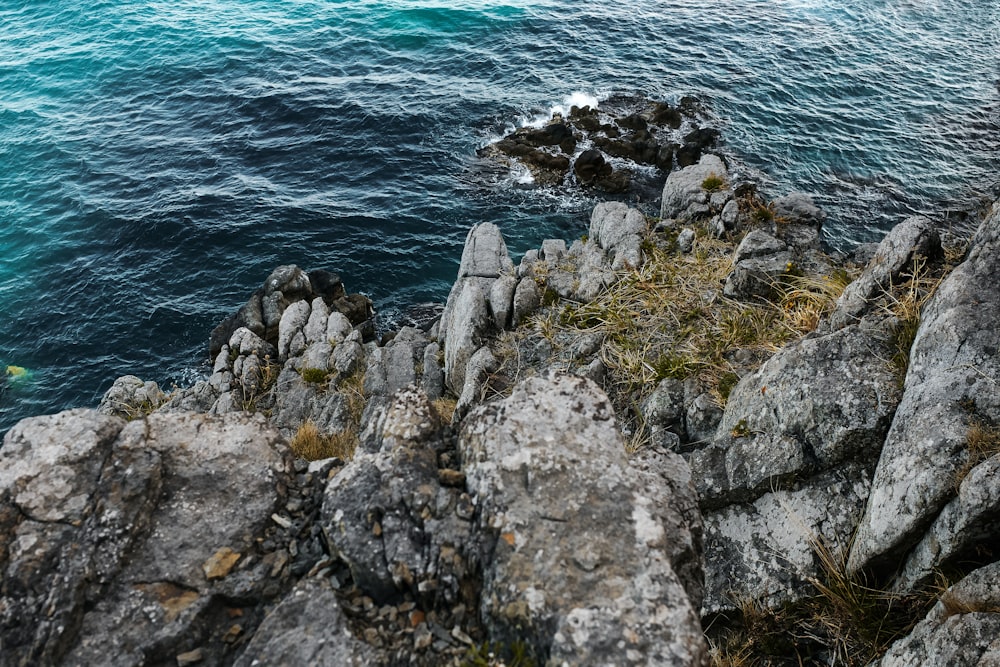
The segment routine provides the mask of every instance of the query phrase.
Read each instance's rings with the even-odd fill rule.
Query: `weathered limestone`
[[[280,590],[281,580],[269,577],[274,556],[266,557],[254,537],[263,535],[281,497],[290,463],[277,445],[279,436],[258,417],[155,414],[129,424],[91,411],[71,411],[22,421],[9,432],[0,451],[0,627],[5,664],[93,664],[126,665],[173,661],[175,654],[199,647],[210,662],[219,662],[231,649],[221,638],[234,621],[208,612],[225,605],[252,608]],[[238,632],[254,630],[250,616]]]
[[[378,411],[366,428],[361,446],[354,459],[327,485],[321,519],[337,555],[349,566],[355,583],[378,603],[390,602],[406,592],[431,605],[438,598],[456,603],[462,600],[464,581],[472,575],[465,556],[471,528],[471,510],[462,509],[469,503],[457,489],[441,485],[437,457],[447,446],[440,433],[442,426],[423,392],[411,387],[398,392],[386,409]]]
[[[890,569],[920,540],[923,533],[955,494],[956,474],[969,456],[965,443],[971,426],[978,419],[995,425],[1000,419],[1000,359],[997,333],[1000,329],[1000,293],[995,286],[996,276],[1000,274],[1000,206],[995,206],[975,237],[968,258],[944,280],[926,307],[910,355],[910,362],[901,401],[883,447],[866,514],[860,526],[849,564],[852,569]]]
[[[751,501],[776,481],[806,476],[851,460],[872,461],[888,429],[900,396],[897,378],[886,360],[889,355],[881,342],[856,325],[828,335],[805,338],[779,351],[756,372],[746,377],[732,390],[714,443],[688,455],[703,506],[717,507],[725,503]]]
[[[464,421],[459,445],[470,492],[477,507],[477,528],[488,541],[484,552],[494,554],[485,565],[481,612],[491,638],[501,641],[525,638],[556,664],[581,665],[615,663],[707,665],[707,651],[694,608],[670,561],[673,537],[667,533],[657,500],[645,495],[626,459],[621,438],[606,396],[589,380],[567,376],[528,379],[508,399],[479,408]]]
[[[939,259],[942,252],[939,236],[931,220],[921,216],[914,216],[894,227],[878,245],[874,256],[868,263],[862,274],[847,287],[838,299],[835,311],[829,317],[829,328],[837,329],[857,321],[867,309],[872,299],[890,287],[892,281],[897,280],[904,270],[914,270],[914,261]]]
[[[142,415],[156,409],[166,401],[167,397],[160,389],[156,382],[144,381],[133,375],[128,375],[118,378],[103,396],[98,409],[101,414],[123,417],[127,419]]]
[[[619,270],[625,267],[639,268],[642,263],[641,242],[646,231],[646,221],[642,213],[620,202],[601,202],[593,209],[589,231],[589,239],[596,243],[612,257],[612,269]]]
[[[672,172],[668,177],[663,189],[660,216],[664,219],[690,219],[707,215],[713,211],[713,207],[720,211],[733,196],[728,184],[728,170],[720,157],[713,154],[704,154],[697,163]],[[718,192],[709,192],[703,185],[708,178],[720,178],[723,184]]]
[[[918,667],[933,665],[947,665],[951,667],[987,667],[1000,664],[1000,563],[993,563],[971,573],[944,593],[922,622],[918,624],[908,636],[896,642],[877,665],[881,667]]]

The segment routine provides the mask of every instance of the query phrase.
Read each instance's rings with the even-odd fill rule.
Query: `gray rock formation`
[[[914,216],[894,227],[878,245],[874,255],[860,276],[849,285],[838,299],[836,308],[829,318],[829,326],[834,329],[858,321],[868,308],[873,299],[890,288],[904,270],[914,270],[913,262],[922,258],[931,260],[940,258],[942,252],[939,236],[931,221],[925,217]]]
[[[896,642],[877,665],[881,667],[913,667],[935,665],[954,667],[987,667],[1000,664],[1000,563],[994,563],[975,571],[947,590],[921,623],[917,625],[907,637]]]
[[[236,663],[236,667],[252,667],[268,665],[321,665],[351,667],[365,667],[380,663],[377,652],[368,644],[354,637],[349,628],[339,600],[326,579],[305,579],[268,614]]]
[[[498,227],[489,222],[472,227],[467,237],[457,279],[451,291],[441,318],[440,330],[445,352],[444,372],[447,386],[456,394],[460,394],[465,384],[465,368],[475,351],[484,345],[487,334],[494,330],[495,321],[490,309],[490,297],[493,285],[502,275],[514,275],[514,268],[507,251],[506,245]],[[511,290],[510,299],[515,294]]]
[[[720,156],[705,153],[696,164],[671,172],[667,179],[663,189],[660,216],[664,219],[688,219],[706,216],[713,211],[713,207],[721,211],[732,197],[728,182],[728,171]],[[711,193],[704,185],[709,178],[721,179],[721,190]]]
[[[611,269],[619,270],[625,267],[639,268],[642,264],[641,243],[647,230],[645,216],[640,212],[620,202],[601,202],[593,209],[589,230],[589,239],[596,243],[612,257]]]
[[[501,641],[528,639],[554,664],[654,664],[707,665],[707,651],[695,610],[671,563],[674,539],[662,519],[664,513],[683,516],[685,509],[665,509],[663,496],[649,497],[631,469],[607,397],[588,379],[567,377],[529,379],[515,389],[511,397],[473,412],[463,424],[460,447],[470,492],[477,507],[477,528],[487,541],[483,551],[493,556],[485,565],[481,613],[491,638]],[[690,513],[690,500],[681,503]]]
[[[378,603],[390,602],[407,593],[431,606],[440,601],[453,604],[463,601],[463,586],[472,573],[462,553],[471,533],[471,507],[458,489],[441,484],[437,457],[449,446],[442,437],[440,420],[423,393],[411,387],[396,394],[387,408],[378,412],[366,427],[361,448],[350,463],[327,485],[321,519],[336,555],[349,566],[354,582]]]
[[[167,397],[155,382],[142,380],[134,375],[129,375],[118,378],[103,396],[98,409],[101,414],[121,417],[126,419],[130,419],[142,416],[156,409],[166,401]]]
[[[883,447],[865,517],[860,526],[850,560],[851,569],[870,568],[880,572],[896,565],[955,495],[958,472],[971,455],[967,446],[970,429],[977,420],[993,425],[1000,421],[1000,361],[997,334],[1000,329],[1000,293],[995,286],[995,278],[1000,272],[1000,206],[995,206],[975,237],[968,258],[945,279],[925,308],[911,352],[903,396]]]
[[[9,432],[0,453],[0,629],[5,664],[165,664],[181,653],[198,650],[209,664],[224,662],[235,650],[223,637],[235,639],[254,630],[254,609],[281,591],[280,554],[272,540],[269,553],[260,545],[289,485],[290,463],[278,445],[279,437],[260,417],[157,414],[129,423],[90,411],[71,411],[22,421]],[[240,610],[241,621],[225,610]]]

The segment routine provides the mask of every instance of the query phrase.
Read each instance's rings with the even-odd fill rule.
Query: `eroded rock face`
[[[695,610],[671,563],[674,537],[662,520],[664,498],[647,495],[627,460],[608,398],[590,380],[567,376],[529,379],[516,388],[510,398],[478,409],[464,422],[459,444],[469,489],[477,508],[477,529],[482,535],[484,553],[493,555],[485,564],[481,612],[490,637],[502,641],[527,639],[554,664],[654,664],[707,665],[707,651]]]
[[[6,664],[94,664],[127,665],[173,662],[177,654],[198,648],[207,661],[217,663],[233,650],[222,638],[235,622],[227,610],[238,609],[243,618],[234,638],[256,625],[255,609],[266,599],[280,593],[282,578],[272,578],[275,555],[263,553],[256,537],[264,535],[282,495],[290,464],[278,443],[280,437],[258,417],[235,415],[219,418],[187,414],[158,414],[129,423],[91,411],[73,411],[21,421],[9,432],[0,451],[0,632]]]
[[[881,667],[913,667],[927,665],[945,665],[957,667],[983,667],[1000,664],[1000,563],[994,563],[973,572],[945,592],[939,601],[907,637],[896,642],[877,665]]]
[[[327,484],[321,518],[336,554],[349,566],[355,583],[380,604],[400,599],[405,592],[432,607],[440,602],[454,605],[463,601],[463,586],[472,573],[464,555],[471,531],[469,499],[455,486],[442,485],[437,458],[450,444],[443,438],[441,422],[422,391],[410,386],[394,395],[389,406],[370,421],[355,459]]]
[[[938,514],[955,495],[957,473],[970,456],[967,446],[968,431],[976,421],[995,425],[1000,419],[1000,354],[1000,292],[996,288],[996,277],[1000,272],[1000,207],[996,206],[975,237],[968,259],[944,280],[924,310],[922,320],[910,354],[910,363],[904,386],[904,394],[888,434],[874,479],[871,497],[851,555],[850,568],[891,569],[915,545]]]
[[[668,177],[663,189],[661,208],[661,219],[687,219],[705,216],[717,209],[720,213],[733,194],[728,185],[728,170],[720,157],[713,154],[705,154],[697,163],[671,173]],[[719,191],[713,191],[706,187],[706,183],[709,178],[717,179],[721,185]]]
[[[725,503],[751,501],[777,481],[806,476],[854,459],[872,463],[890,424],[900,396],[896,374],[886,361],[889,353],[882,342],[858,325],[827,335],[807,338],[782,349],[756,372],[744,378],[732,392],[714,442],[688,455],[703,506],[716,507]]]

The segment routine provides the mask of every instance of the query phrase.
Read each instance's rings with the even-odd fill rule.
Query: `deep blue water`
[[[486,220],[499,223],[516,253],[537,245],[546,236],[576,237],[583,233],[591,201],[582,196],[521,187],[513,179],[479,178],[474,150],[511,128],[576,95],[636,94],[671,101],[693,93],[708,104],[724,133],[725,149],[757,171],[772,195],[791,189],[813,190],[830,215],[826,238],[837,247],[872,239],[910,212],[962,209],[997,191],[1000,5],[980,0],[786,0],[606,2],[526,2],[194,0],[146,1],[0,0],[0,363],[28,367],[32,376],[0,394],[0,433],[24,416],[95,404],[115,377],[129,372],[165,384],[189,382],[201,373],[208,333],[216,322],[239,306],[276,264],[289,263],[339,271],[350,290],[367,292],[384,314],[447,294],[468,226]]]

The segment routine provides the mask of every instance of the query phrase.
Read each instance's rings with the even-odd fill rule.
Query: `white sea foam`
[[[565,97],[561,103],[554,104],[545,112],[537,114],[523,123],[524,126],[529,127],[539,128],[545,125],[557,114],[564,116],[568,114],[573,106],[581,108],[588,106],[596,109],[601,99],[595,95],[583,92],[577,91]]]

